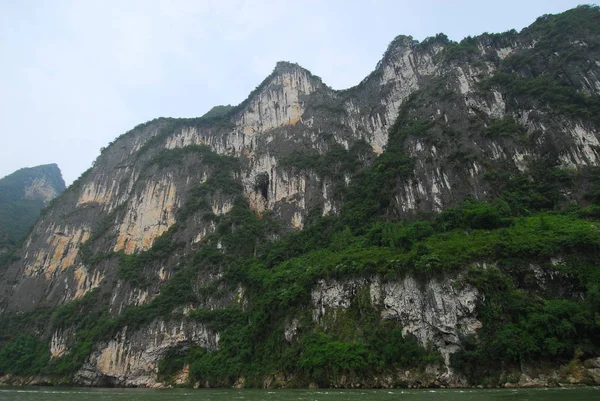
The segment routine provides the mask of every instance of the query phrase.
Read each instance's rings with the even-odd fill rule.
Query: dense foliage
[[[368,294],[368,286],[351,300],[351,307],[326,314],[323,327],[314,322],[307,307],[312,288],[318,280],[378,275],[389,280],[408,274],[424,277],[458,271],[485,259],[497,266],[486,270],[472,269],[468,275],[469,282],[487,294],[479,309],[484,325],[478,340],[465,338],[466,350],[454,356],[453,363],[476,380],[498,368],[498,359],[508,364],[547,359],[567,361],[575,355],[591,356],[599,353],[600,322],[594,317],[599,311],[600,275],[595,264],[600,248],[600,223],[584,218],[586,208],[555,211],[561,200],[547,194],[559,169],[545,169],[536,186],[523,187],[518,176],[510,177],[498,200],[492,203],[469,200],[456,208],[449,209],[430,220],[397,223],[386,219],[384,210],[368,215],[356,213],[352,206],[343,210],[340,216],[319,218],[304,231],[291,234],[273,243],[268,240],[279,228],[269,215],[260,216],[251,211],[244,197],[236,199],[233,209],[219,220],[215,234],[190,258],[149,304],[128,309],[119,317],[111,318],[99,293],[95,291],[79,301],[68,303],[52,313],[52,328],[72,328],[76,332],[71,352],[47,365],[48,347],[32,337],[23,337],[20,331],[27,320],[8,316],[5,327],[12,328],[0,355],[2,372],[27,373],[43,372],[69,376],[81,365],[97,341],[110,338],[126,325],[131,329],[151,322],[158,317],[173,318],[178,307],[199,302],[206,296],[214,297],[220,290],[243,284],[250,302],[246,308],[235,306],[219,310],[198,309],[178,318],[196,320],[221,333],[219,351],[188,347],[172,351],[159,366],[165,381],[185,363],[189,363],[192,379],[230,386],[240,375],[259,385],[262,376],[282,371],[295,376],[299,386],[312,381],[325,385],[344,376],[367,380],[375,374],[401,368],[419,368],[440,358],[435,352],[400,334],[402,327],[393,321],[383,321]],[[530,263],[546,263],[554,255],[567,255],[564,266],[546,267],[568,275],[583,295],[582,299],[547,299],[529,295],[520,278]],[[122,255],[121,269],[136,265],[172,252],[166,235],[147,252],[134,256]],[[213,270],[225,272],[221,283],[194,289],[194,277]],[[300,320],[300,338],[290,343],[284,340],[283,331],[291,316]],[[373,178],[390,172],[379,168],[380,159],[361,173]],[[344,223],[364,218],[354,229]],[[218,241],[226,252],[215,249]]]
[[[13,245],[24,236],[39,216],[41,211],[45,204],[43,199],[35,198],[26,198],[25,193],[26,189],[30,185],[37,179],[44,179],[48,185],[55,189],[58,194],[65,189],[65,184],[62,178],[60,171],[56,165],[45,165],[31,168],[23,168],[1,179],[0,180],[0,250],[8,246]]]
[[[394,281],[410,275],[423,283],[433,278],[459,277],[482,293],[476,312],[482,324],[476,335],[462,338],[464,349],[452,355],[452,366],[475,383],[496,384],[500,373],[527,363],[560,364],[600,355],[600,172],[595,168],[567,169],[557,162],[556,149],[550,149],[521,171],[488,162],[483,180],[490,192],[487,200],[467,198],[436,214],[401,216],[394,202],[400,187],[413,177],[416,160],[405,152],[406,141],[416,138],[432,141],[437,122],[413,112],[423,106],[419,97],[436,94],[435,99],[455,99],[440,80],[405,100],[391,129],[386,151],[376,157],[366,143],[360,140],[346,148],[331,142],[323,153],[291,153],[279,159],[280,167],[293,174],[313,173],[334,185],[333,199],[341,206],[337,214],[324,217],[319,207],[312,210],[302,231],[285,230],[271,212],[255,213],[243,193],[238,159],[214,154],[205,144],[165,150],[147,161],[145,171],[189,167],[192,158],[205,179],[191,190],[176,216],[177,223],[155,241],[149,250],[132,255],[121,253],[93,253],[92,248],[109,230],[115,215],[107,215],[80,253],[90,267],[109,259],[116,261],[117,277],[131,287],[149,288],[157,278],[147,272],[157,263],[173,263],[172,275],[149,302],[114,313],[108,309],[110,294],[97,290],[55,309],[0,316],[0,372],[26,375],[42,373],[68,381],[94,349],[94,344],[112,338],[127,326],[128,333],[160,319],[201,323],[212,333],[219,333],[219,349],[203,348],[190,342],[170,349],[158,364],[158,375],[167,383],[188,364],[191,382],[230,386],[243,376],[248,386],[262,386],[265,377],[283,373],[292,384],[327,386],[345,379],[369,382],[372,378],[410,369],[422,372],[429,365],[441,363],[441,354],[431,345],[404,334],[400,322],[382,319],[381,306],[373,303],[367,280]],[[479,85],[483,93],[494,88],[519,102],[550,109],[558,116],[599,124],[600,111],[597,95],[586,95],[554,73],[544,77],[534,68],[523,70],[523,64],[537,66],[539,56],[554,45],[552,41],[524,54],[505,59],[499,72]],[[522,35],[579,35],[578,29],[593,37],[598,29],[596,8],[582,7],[558,17],[548,16],[539,20]],[[318,319],[313,316],[312,291],[320,281],[365,279],[348,301],[348,308],[329,308]],[[196,120],[164,120],[162,130],[138,151],[138,156],[185,125],[227,129],[229,117],[240,109],[222,105]],[[491,140],[531,142],[530,134],[511,116],[466,126],[469,135]],[[439,56],[456,63],[470,60],[479,53],[479,40],[515,40],[516,31],[501,37],[468,38],[455,45],[442,36],[432,39],[448,46]],[[189,224],[199,219],[214,224],[214,231],[192,246],[177,240]],[[58,329],[72,333],[67,353],[49,361],[48,339]],[[211,210],[211,200],[217,196],[231,201],[231,211],[217,216]],[[445,160],[456,166],[470,157],[457,146]],[[460,128],[444,127],[444,141],[453,142]],[[587,191],[578,205],[566,196],[575,191]],[[266,177],[257,176],[255,190],[261,193],[268,184]],[[562,60],[567,64],[579,57],[572,52]],[[556,277],[558,284],[539,281],[545,276]],[[595,9],[588,21],[583,14]],[[291,337],[284,334],[295,326]]]

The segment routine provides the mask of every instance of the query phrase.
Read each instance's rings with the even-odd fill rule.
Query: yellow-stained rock
[[[73,271],[73,275],[76,287],[76,291],[73,299],[78,299],[82,297],[86,294],[93,289],[98,287],[102,281],[105,276],[98,270],[94,271],[90,274],[85,266],[80,265]]]
[[[118,229],[118,237],[113,251],[123,251],[127,254],[132,254],[138,251],[144,251],[150,248],[155,239],[167,231],[169,227],[175,223],[175,213],[178,206],[177,192],[172,177],[167,176],[155,182],[149,182],[142,192],[138,196],[128,203],[124,218]]]
[[[48,281],[55,275],[65,270],[73,265],[79,251],[79,247],[89,239],[90,231],[88,227],[78,227],[67,226],[63,227],[53,227],[53,233],[47,239],[45,247],[41,248],[34,254],[32,262],[26,263],[25,276],[34,276],[43,274]]]

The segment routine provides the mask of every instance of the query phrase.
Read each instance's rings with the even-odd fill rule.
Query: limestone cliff
[[[37,321],[36,337],[48,344],[49,366],[80,385],[155,386],[173,377],[175,366],[198,385],[266,385],[304,385],[321,380],[320,385],[467,385],[469,371],[453,369],[454,360],[470,367],[471,347],[490,325],[489,302],[497,302],[498,288],[535,294],[535,300],[561,298],[569,305],[590,297],[595,288],[574,271],[592,260],[597,234],[596,209],[583,209],[574,217],[578,229],[557,228],[573,222],[551,215],[538,218],[551,239],[543,246],[526,239],[539,232],[534,214],[594,204],[598,196],[593,193],[600,156],[600,40],[598,7],[580,7],[558,16],[545,16],[521,32],[478,36],[455,44],[441,34],[420,43],[402,35],[393,40],[373,72],[354,88],[337,92],[299,65],[282,61],[240,106],[223,108],[198,119],[159,118],[134,128],[106,147],[91,167],[48,208],[1,274],[0,311],[11,323],[17,315],[47,311],[50,324]],[[369,371],[335,357],[353,352]],[[336,350],[326,362],[311,356],[311,349]],[[264,366],[265,371],[250,379],[244,371],[252,362]],[[367,326],[405,351],[386,349]],[[371,366],[366,354],[381,352],[382,362]],[[514,313],[546,310],[542,301]],[[578,380],[598,380],[582,366]],[[491,285],[495,273],[503,277],[503,287]],[[597,351],[593,346],[578,357],[589,359]],[[294,360],[303,371],[276,361]],[[277,354],[266,358],[265,343]],[[26,193],[42,192],[35,184]],[[505,370],[517,365],[513,357]],[[429,222],[405,225],[417,219]]]
[[[23,237],[39,216],[41,209],[46,206],[66,188],[60,170],[56,164],[50,164],[29,168],[23,168],[5,177],[0,180],[0,234],[0,248],[4,248],[15,243]]]

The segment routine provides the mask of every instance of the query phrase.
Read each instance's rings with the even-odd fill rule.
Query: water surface
[[[0,388],[0,401],[56,401],[60,400],[79,401],[105,401],[109,400],[126,401],[237,401],[390,401],[394,400],[409,401],[481,401],[494,400],[517,401],[600,401],[600,387],[536,389],[466,389],[404,390],[400,389],[384,390],[337,390],[333,389],[311,390],[270,390],[200,389],[196,390],[186,389],[105,389],[46,387],[32,387],[30,388]]]

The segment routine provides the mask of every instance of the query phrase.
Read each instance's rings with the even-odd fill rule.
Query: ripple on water
[[[99,389],[35,387],[37,388],[0,388],[0,401],[61,401],[67,399],[71,401],[105,401],[109,400],[124,401],[227,401],[236,400],[259,401],[377,401],[493,401],[498,400],[523,401],[564,401],[568,391],[568,401],[598,401],[600,387],[572,388],[509,389],[428,389],[366,390],[362,389],[350,390],[330,389],[310,390],[255,390],[221,389],[200,389],[196,390],[184,389]]]

